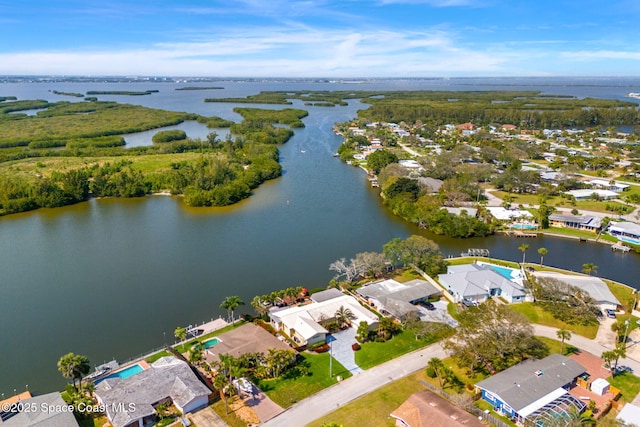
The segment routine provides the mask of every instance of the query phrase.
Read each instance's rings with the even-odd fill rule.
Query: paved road
[[[362,372],[299,402],[274,418],[263,424],[263,426],[284,426],[305,425],[331,412],[339,407],[376,389],[426,367],[428,360],[433,357],[444,359],[446,355],[440,344],[437,343],[400,357]]]

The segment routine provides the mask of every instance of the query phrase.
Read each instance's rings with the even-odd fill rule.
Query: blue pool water
[[[113,378],[119,378],[123,379],[128,378],[141,372],[144,371],[143,367],[139,364],[135,364],[124,369],[113,373],[107,376],[96,381],[95,384],[97,384],[102,381],[106,379]]]
[[[523,229],[530,230],[537,229],[537,226],[532,224],[527,224],[515,223],[511,225],[511,228],[516,229]]]
[[[499,266],[493,265],[489,265],[490,268],[502,276],[510,280],[514,278],[513,274],[514,270],[514,269]]]
[[[636,245],[640,245],[640,241],[636,239],[627,237],[625,236],[617,236],[618,239],[624,242],[629,243]]]
[[[208,340],[203,343],[203,347],[206,349],[208,349],[219,343],[221,341],[217,338],[213,338]]]

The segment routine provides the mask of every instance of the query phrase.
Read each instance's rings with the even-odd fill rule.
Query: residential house
[[[438,193],[439,190],[443,184],[443,181],[441,180],[429,177],[421,177],[417,178],[417,180],[420,184],[422,187],[426,187],[429,191],[431,193]]]
[[[391,279],[366,284],[355,291],[357,293],[380,312],[393,317],[401,321],[405,320],[413,315],[418,316],[418,310],[415,304],[424,301],[433,296],[440,295],[442,292],[427,281],[418,279],[402,283],[396,281]]]
[[[602,200],[609,200],[614,199],[619,197],[619,194],[613,191],[608,190],[596,189],[579,189],[567,191],[564,193],[573,196],[577,200],[586,200],[590,199],[595,198]]]
[[[290,346],[277,338],[272,334],[261,327],[252,323],[248,323],[239,327],[219,335],[216,338],[215,344],[205,349],[204,356],[207,363],[219,362],[221,354],[225,354],[238,357],[248,353],[260,353],[267,354],[269,349],[284,350],[291,350]]]
[[[599,218],[588,215],[583,215],[581,216],[569,214],[551,214],[549,217],[549,225],[552,227],[569,228],[593,232],[597,232],[601,227],[601,219]]]
[[[497,266],[492,266],[488,264],[475,263],[453,266],[448,266],[447,273],[438,275],[438,279],[441,284],[454,298],[456,302],[467,301],[471,301],[477,303],[483,302],[494,296],[498,296],[504,299],[510,303],[522,302],[527,300],[527,294],[522,283],[522,279],[516,276],[509,279],[496,271]],[[517,270],[513,270],[518,275]]]
[[[0,425],[3,427],[38,427],[42,426],[51,427],[70,427],[79,426],[72,411],[66,411],[62,409],[68,408],[68,404],[63,400],[59,392],[55,392],[33,397],[26,391],[24,398],[12,398],[4,400],[0,403]]]
[[[630,222],[622,221],[620,222],[610,222],[607,229],[609,234],[616,237],[620,240],[628,242],[634,244],[640,245],[640,225]]]
[[[551,279],[569,286],[577,287],[585,292],[601,306],[602,310],[609,309],[617,310],[620,303],[610,290],[606,283],[599,278],[590,276],[564,274],[553,272],[541,272],[533,272],[534,277],[541,279]]]
[[[600,179],[593,179],[589,181],[593,188],[608,190],[618,193],[628,190],[631,185],[618,183],[616,181],[612,181]]]
[[[396,420],[395,427],[451,427],[455,426],[478,427],[486,426],[478,418],[465,411],[447,400],[430,391],[426,390],[412,395],[395,410],[389,415]]]
[[[127,378],[106,378],[96,385],[94,394],[100,405],[105,405],[107,409],[106,415],[114,427],[128,427],[137,426],[142,427],[152,420],[156,413],[156,407],[160,404],[171,402],[182,413],[188,413],[207,405],[211,390],[200,381],[187,363],[172,356],[168,356],[159,359],[147,369]]]
[[[578,398],[570,394],[569,390],[576,385],[576,379],[586,373],[586,368],[570,358],[559,354],[553,354],[541,360],[530,359],[477,383],[476,387],[481,390],[483,399],[493,405],[494,410],[507,416],[520,425],[535,426],[551,425],[551,422],[559,417],[566,417],[574,411],[581,413],[587,406]]]
[[[627,402],[617,415],[616,420],[621,421],[622,425],[629,426],[640,425],[640,407]]]
[[[464,207],[445,207],[443,208],[447,210],[447,212],[454,215],[459,216],[465,211],[467,215],[471,217],[476,217],[477,215],[478,209],[474,208]]]
[[[533,215],[529,212],[525,210],[515,209],[507,209],[503,207],[487,207],[487,209],[496,220],[503,221],[528,220],[533,219]]]
[[[326,341],[327,330],[323,327],[322,323],[334,321],[336,317],[336,313],[342,307],[349,309],[354,316],[350,323],[357,325],[364,320],[372,330],[378,326],[378,317],[360,305],[354,297],[342,294],[340,296],[316,299],[320,302],[313,302],[309,304],[269,312],[270,320],[275,329],[287,335],[300,346],[311,345]]]

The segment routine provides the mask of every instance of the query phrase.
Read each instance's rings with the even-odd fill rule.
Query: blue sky
[[[256,77],[418,77],[495,76],[640,76],[640,0],[439,0],[227,0],[223,1],[173,0],[12,0],[0,0],[0,74],[141,75]]]

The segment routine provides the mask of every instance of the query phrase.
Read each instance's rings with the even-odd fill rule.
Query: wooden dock
[[[526,238],[531,237],[537,237],[538,235],[538,233],[528,233],[521,231],[509,231],[505,233],[509,236],[518,237],[524,237]]]
[[[491,252],[487,249],[483,249],[471,248],[466,251],[467,252],[463,252],[459,255],[462,257],[472,257],[476,256],[481,257],[489,257]]]
[[[624,253],[630,252],[631,248],[619,242],[616,243],[611,245],[611,250],[614,251],[620,251]]]

